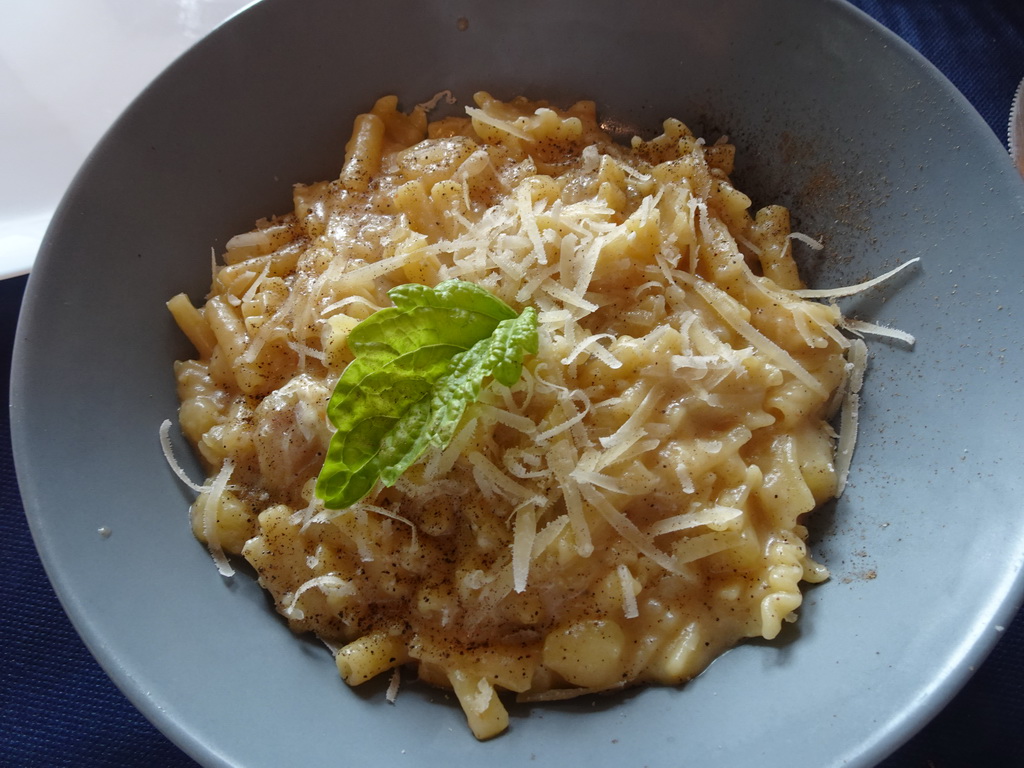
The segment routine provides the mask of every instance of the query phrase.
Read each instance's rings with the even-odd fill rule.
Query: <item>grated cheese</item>
[[[385,698],[388,703],[394,704],[397,698],[401,682],[401,667],[396,667],[392,672],[388,687],[385,693]]]
[[[189,478],[187,474],[177,461],[174,455],[173,446],[170,439],[170,432],[171,424],[170,420],[164,420],[161,424],[159,430],[159,436],[164,458],[178,479],[189,488],[197,493],[202,491],[204,487],[197,484]]]
[[[225,458],[220,470],[204,488],[196,502],[202,522],[202,532],[211,556],[220,574],[225,577],[230,577],[234,575],[234,569],[231,565],[221,544],[220,529],[217,523],[217,514],[225,491],[234,469],[234,461],[230,458]]]
[[[868,354],[866,345],[859,338],[851,344],[840,418],[840,427],[836,449],[837,497],[842,495],[845,488],[856,443],[859,423],[859,409],[860,393],[867,365]]]
[[[843,323],[843,327],[852,333],[859,335],[871,335],[885,338],[889,338],[900,341],[912,347],[916,342],[915,337],[907,332],[884,325],[855,319],[846,319]]]
[[[648,532],[653,536],[682,531],[704,526],[721,526],[734,521],[743,514],[742,510],[724,506],[718,505],[708,508],[663,519],[651,527]]]
[[[875,278],[853,285],[829,289],[802,289],[793,291],[794,294],[803,298],[835,298],[851,296],[865,291],[890,279],[904,270],[920,261],[919,257],[908,260],[895,268]]]
[[[616,569],[622,591],[623,605],[623,616],[627,619],[633,619],[639,617],[639,611],[635,589],[636,584],[628,567],[624,564],[620,563]]]
[[[306,616],[298,604],[302,596],[311,589],[316,589],[326,594],[331,594],[342,597],[349,596],[356,594],[356,589],[350,580],[342,578],[336,574],[330,573],[311,578],[302,584],[285,603],[281,611],[286,617],[294,619],[301,619]]]
[[[585,352],[593,354],[604,362],[609,359],[613,362],[608,367],[616,368],[621,367],[621,362],[618,360],[605,349],[603,355],[599,353],[599,348],[597,344],[598,340],[609,339],[614,340],[616,336],[606,333],[601,333],[591,335],[576,344],[566,357],[562,358],[561,363],[564,365],[570,365],[575,362],[578,357]]]
[[[800,232],[792,232],[787,236],[791,239],[800,241],[812,248],[814,250],[821,250],[824,248],[824,244],[820,241]]]
[[[526,588],[530,565],[537,536],[537,508],[534,504],[528,503],[515,510],[515,531],[512,544],[512,559],[514,588],[517,593],[523,593]]]
[[[524,141],[532,142],[533,138],[530,134],[518,127],[510,121],[502,120],[488,113],[481,109],[467,107],[466,112],[471,118],[483,124],[496,128],[501,131]]]

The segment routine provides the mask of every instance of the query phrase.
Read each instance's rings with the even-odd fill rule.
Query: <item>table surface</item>
[[[26,524],[13,468],[8,407],[0,410],[0,582],[0,728],[0,766],[75,766],[79,768],[106,766],[186,767],[196,764],[149,724],[113,685],[83,645],[61,609],[39,561]],[[855,4],[915,47],[956,85],[1005,144],[1009,106],[1016,86],[1024,76],[1024,0],[853,0]],[[1024,614],[1021,610],[991,654],[964,688],[928,726],[881,764],[886,768],[953,768],[1024,765]],[[8,403],[11,355],[26,276],[0,280],[0,390]]]

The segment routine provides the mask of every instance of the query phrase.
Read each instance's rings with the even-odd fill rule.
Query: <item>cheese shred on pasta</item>
[[[666,120],[658,137],[617,145],[600,128],[590,101],[563,110],[521,99],[505,103],[480,93],[467,116],[428,121],[426,104],[405,115],[388,96],[357,120],[338,179],[294,187],[294,210],[230,240],[203,307],[176,296],[171,311],[197,348],[197,359],[176,363],[182,427],[210,474],[192,511],[193,528],[228,574],[227,555],[245,557],[295,632],[316,632],[336,653],[338,670],[350,685],[389,672],[393,701],[400,666],[414,668],[423,681],[453,689],[477,738],[494,737],[509,724],[502,695],[543,702],[643,683],[680,684],[741,638],[774,638],[801,604],[800,584],[828,576],[808,555],[801,517],[836,494],[848,470],[865,355],[834,304],[811,301],[799,278],[791,250],[820,243],[790,230],[787,210],[776,205],[756,210],[730,180],[735,149],[724,140],[708,146],[677,120]],[[430,285],[455,278],[481,285],[517,310],[530,304],[538,310],[540,343],[514,387],[491,383],[467,412],[449,445],[424,456],[390,488],[379,487],[348,510],[326,510],[312,492],[331,434],[324,412],[334,385],[352,356],[345,340],[352,327],[388,303],[387,290],[410,281]],[[828,421],[842,405],[840,453]]]

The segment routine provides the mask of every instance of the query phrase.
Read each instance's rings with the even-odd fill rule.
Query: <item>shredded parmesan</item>
[[[855,340],[851,345],[848,366],[848,372],[842,405],[838,443],[836,448],[837,496],[842,494],[846,485],[858,432],[860,393],[867,365],[867,348],[863,341]]]
[[[803,298],[836,298],[850,296],[863,292],[890,279],[904,270],[920,261],[920,257],[909,260],[895,268],[877,277],[858,284],[830,289],[802,289],[794,291],[794,294]]]
[[[704,526],[720,526],[730,523],[743,515],[742,510],[719,505],[698,511],[683,514],[661,520],[649,529],[649,533],[654,536],[675,532],[683,531]]]
[[[907,332],[884,325],[855,319],[846,319],[843,324],[844,328],[852,333],[859,335],[871,335],[885,338],[889,338],[900,341],[909,346],[913,346],[916,342],[915,337]]]
[[[171,424],[170,420],[164,420],[161,424],[159,431],[160,442],[164,457],[169,466],[180,481],[192,490],[198,493],[202,490],[202,487],[191,480],[177,461],[174,455],[173,448],[170,438],[170,432]]]
[[[525,131],[519,128],[511,122],[497,118],[480,109],[469,107],[465,110],[469,116],[483,124],[488,125],[524,141],[533,141],[533,137]]]
[[[218,510],[229,481],[234,470],[234,464],[231,458],[226,458],[220,470],[203,490],[195,503],[199,510],[202,521],[202,530],[209,552],[221,575],[225,577],[230,577],[234,575],[234,569],[231,565],[221,544],[220,530],[218,524]]]
[[[628,568],[625,564],[618,564],[617,570],[623,597],[623,616],[627,619],[633,619],[639,616],[638,606],[634,589],[634,580]]]
[[[812,248],[814,250],[821,250],[825,247],[823,243],[803,233],[797,232],[792,232],[787,236],[791,239],[800,241]]]
[[[401,675],[400,668],[396,667],[392,672],[388,687],[385,693],[385,699],[393,705],[397,698],[401,682]]]
[[[526,504],[518,509],[515,514],[515,533],[512,545],[512,555],[514,588],[517,593],[525,592],[529,569],[536,537],[537,509],[533,504]]]
[[[282,612],[286,617],[294,619],[301,619],[306,616],[298,605],[300,598],[309,590],[316,589],[326,594],[331,594],[343,597],[353,595],[356,591],[351,581],[341,578],[336,574],[331,573],[314,577],[305,582],[292,594],[291,599],[282,607]]]
[[[429,100],[417,105],[417,109],[427,112],[433,111],[442,100],[447,104],[451,105],[456,103],[457,99],[450,90],[446,89],[437,93]]]

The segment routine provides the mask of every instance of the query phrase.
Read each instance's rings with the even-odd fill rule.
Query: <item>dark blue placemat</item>
[[[942,72],[973,105],[1005,145],[1010,106],[1016,87],[1024,75],[1024,0],[851,0],[852,4],[869,14],[914,47]]]
[[[196,764],[151,726],[110,682],[72,629],[47,581],[28,532],[14,475],[8,413],[10,364],[17,312],[25,286],[25,277],[0,281],[0,384],[5,406],[0,412],[0,658],[0,767],[40,766],[182,768]],[[909,42],[938,67],[962,91],[1004,143],[1011,97],[1024,72],[1024,0],[853,0],[857,5]],[[1024,614],[1017,617],[984,665],[946,709],[914,739],[883,763],[884,768],[974,768],[1024,765]]]

